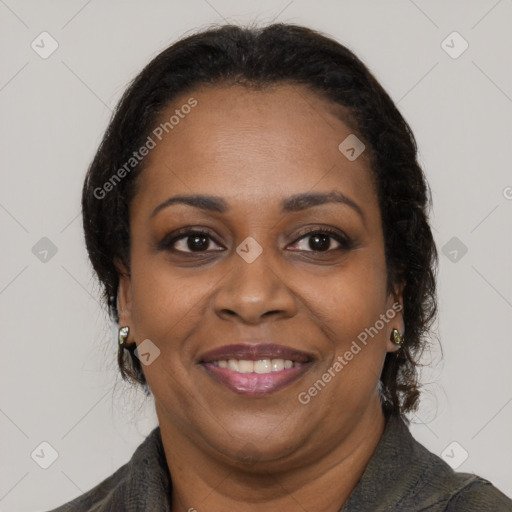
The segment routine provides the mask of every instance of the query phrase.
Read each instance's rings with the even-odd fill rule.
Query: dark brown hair
[[[352,126],[367,147],[378,195],[384,236],[389,292],[403,282],[405,344],[397,353],[387,353],[381,378],[381,398],[384,411],[401,415],[417,408],[419,395],[417,362],[437,311],[435,274],[437,263],[437,252],[428,220],[430,197],[424,175],[417,161],[417,146],[413,133],[389,96],[367,68],[349,49],[323,34],[305,27],[289,24],[273,24],[265,27],[242,27],[231,25],[209,28],[176,42],[156,56],[130,84],[116,108],[100,146],[88,170],[83,189],[82,202],[84,233],[89,256],[103,289],[103,296],[112,318],[118,323],[117,296],[120,277],[113,261],[118,257],[129,271],[130,266],[129,205],[136,191],[136,179],[144,167],[143,160],[111,187],[106,195],[98,192],[144,143],[164,111],[177,96],[205,84],[237,84],[258,88],[284,83],[301,84],[349,112]],[[133,352],[135,345],[131,344],[129,353],[120,366],[122,377],[140,383],[149,395],[149,390],[138,359]]]

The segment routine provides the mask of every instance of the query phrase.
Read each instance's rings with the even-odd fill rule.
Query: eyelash
[[[167,235],[158,245],[158,250],[168,250],[180,254],[203,254],[212,251],[183,251],[174,249],[174,244],[180,240],[195,236],[200,236],[208,238],[218,245],[220,245],[208,231],[202,230],[193,230],[186,228],[172,235]],[[338,231],[328,228],[318,228],[301,233],[292,245],[309,236],[318,235],[327,235],[339,243],[340,247],[323,251],[308,250],[298,252],[307,252],[320,254],[331,253],[335,251],[343,250],[347,251],[353,248],[353,242],[349,237],[341,235]],[[212,252],[221,252],[219,249]]]

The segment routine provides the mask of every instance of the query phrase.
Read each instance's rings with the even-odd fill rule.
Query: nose
[[[258,324],[268,317],[285,318],[295,316],[297,304],[293,293],[285,283],[284,278],[280,276],[276,265],[272,265],[271,259],[265,250],[251,263],[246,261],[235,252],[232,257],[233,261],[225,278],[221,280],[219,288],[214,296],[214,306],[216,314],[223,319],[237,318],[246,324]]]

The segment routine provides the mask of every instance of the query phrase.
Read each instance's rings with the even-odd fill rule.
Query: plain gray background
[[[450,1],[403,0],[389,1],[237,1],[233,0],[147,1],[28,1],[0,0],[1,73],[0,79],[1,137],[0,217],[2,237],[0,288],[1,328],[0,416],[1,446],[0,511],[46,510],[65,502],[96,485],[126,462],[156,423],[152,402],[120,381],[116,366],[116,332],[98,303],[98,288],[88,264],[82,233],[79,202],[84,173],[100,141],[113,108],[128,83],[152,57],[181,36],[214,23],[287,22],[302,24],[322,31],[348,46],[366,63],[397,104],[418,139],[420,159],[432,188],[434,207],[432,223],[440,254],[438,335],[444,351],[443,359],[436,348],[424,360],[434,366],[424,371],[425,390],[419,412],[411,418],[413,436],[460,471],[479,473],[512,498],[512,337],[512,174],[511,170],[512,110],[512,0]],[[39,34],[47,31],[58,44],[57,50],[45,59],[31,47],[32,43],[51,50],[50,39]],[[48,469],[41,468],[32,453],[50,455],[54,449],[58,457]]]

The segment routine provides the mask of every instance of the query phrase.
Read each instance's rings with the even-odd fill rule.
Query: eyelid
[[[318,233],[325,233],[330,235],[335,236],[349,240],[349,238],[342,230],[329,226],[321,226],[313,227],[309,226],[309,227],[301,229],[296,235],[295,241],[299,240],[307,235],[310,235]]]

